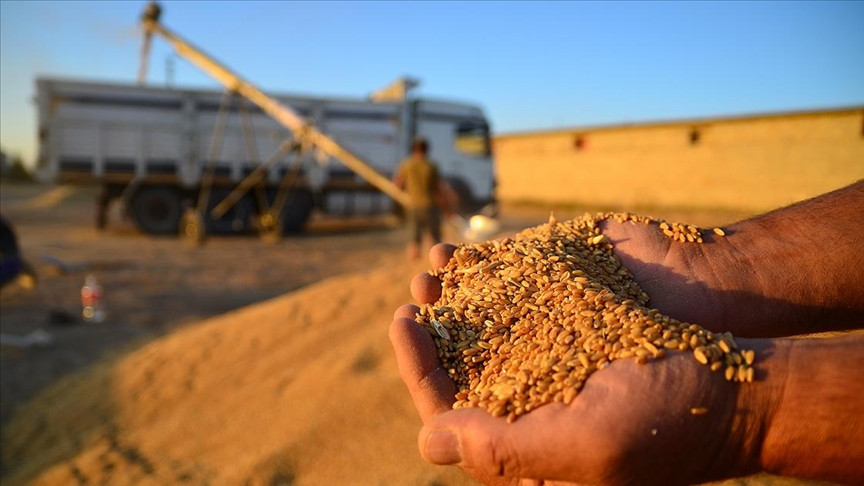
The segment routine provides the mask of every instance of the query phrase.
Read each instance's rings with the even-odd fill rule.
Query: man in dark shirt
[[[394,183],[408,193],[410,200],[410,206],[405,208],[405,213],[409,228],[410,238],[407,251],[409,259],[415,259],[419,258],[423,234],[428,231],[432,239],[432,245],[441,242],[441,223],[442,217],[440,205],[443,199],[442,182],[436,165],[427,158],[428,148],[428,142],[423,139],[415,139],[412,144],[411,155],[401,163],[394,177]]]

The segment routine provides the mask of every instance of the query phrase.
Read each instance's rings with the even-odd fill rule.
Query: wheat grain
[[[752,381],[755,352],[739,352],[731,334],[714,334],[694,324],[679,322],[648,306],[649,298],[613,253],[613,245],[601,231],[600,221],[611,220],[634,224],[655,224],[669,237],[685,244],[699,244],[702,232],[699,228],[622,213],[607,213],[561,222],[550,215],[549,223],[528,229],[511,238],[459,246],[446,266],[430,273],[442,282],[441,296],[436,303],[422,305],[414,320],[425,327],[436,344],[441,365],[457,385],[454,407],[482,407],[495,416],[505,416],[509,422],[549,402],[572,403],[591,374],[621,359],[632,359],[641,364],[664,358],[667,352],[691,351],[695,360],[715,371],[725,368],[724,376],[731,381]]]

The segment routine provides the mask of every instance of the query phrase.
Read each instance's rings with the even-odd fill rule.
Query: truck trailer
[[[313,147],[294,146],[286,150],[286,142],[298,137],[259,107],[228,91],[164,88],[141,85],[52,78],[36,79],[40,172],[55,182],[70,184],[100,184],[102,206],[120,198],[137,226],[145,233],[164,234],[180,232],[184,209],[193,207],[205,197],[204,223],[208,232],[235,232],[253,229],[268,206],[272,208],[281,187],[292,186],[277,215],[282,232],[300,232],[314,209],[340,216],[386,214],[398,206],[391,198],[337,158]],[[472,104],[407,96],[415,81],[403,79],[367,98],[352,99],[278,94],[271,97],[384,176],[389,178],[409,151],[412,139],[420,136],[429,142],[431,158],[438,164],[442,176],[458,196],[461,209],[470,213],[495,202],[495,179],[490,143],[490,126],[481,108]],[[248,191],[237,191],[238,185],[248,183],[257,167],[259,176]],[[239,195],[234,202],[212,212],[233,191]]]

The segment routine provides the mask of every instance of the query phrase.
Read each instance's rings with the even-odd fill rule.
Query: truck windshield
[[[489,139],[489,128],[486,123],[475,121],[460,122],[455,129],[454,145],[457,151],[475,157],[488,157],[491,155]]]

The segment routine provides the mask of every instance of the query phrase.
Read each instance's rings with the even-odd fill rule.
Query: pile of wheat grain
[[[592,373],[619,359],[634,359],[641,364],[662,357],[669,351],[690,351],[696,360],[716,371],[723,370],[728,381],[753,381],[753,350],[739,350],[731,334],[715,334],[697,325],[677,321],[648,306],[649,298],[613,253],[613,246],[600,230],[599,223],[606,219],[658,225],[668,237],[684,243],[701,243],[704,230],[693,226],[669,223],[627,214],[604,213],[558,223],[552,216],[549,223],[525,230],[514,237],[458,247],[446,267],[430,272],[443,283],[439,301],[421,306],[415,320],[427,329],[436,343],[440,360],[458,387],[454,407],[482,407],[495,416],[507,415],[508,421],[550,402],[570,403]],[[724,232],[717,227],[712,231],[720,237]]]

